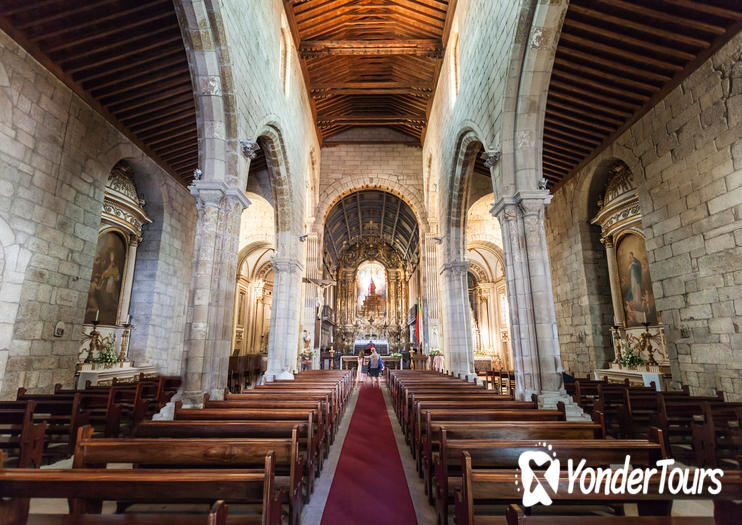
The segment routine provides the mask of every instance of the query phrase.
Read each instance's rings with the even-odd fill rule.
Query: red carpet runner
[[[415,525],[417,520],[384,400],[380,389],[364,386],[360,390],[359,396],[344,443],[321,521],[322,525]]]

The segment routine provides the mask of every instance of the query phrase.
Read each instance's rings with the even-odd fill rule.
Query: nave
[[[537,400],[517,401],[507,385],[493,381],[473,382],[433,371],[387,370],[380,388],[359,381],[351,371],[306,371],[287,381],[279,380],[213,401],[206,393],[202,408],[186,408],[176,401],[172,420],[152,419],[155,408],[168,401],[177,387],[175,378],[142,379],[130,385],[90,388],[74,393],[74,399],[105,399],[132,389],[134,402],[115,405],[122,410],[141,404],[149,408],[141,419],[127,409],[115,430],[111,421],[122,413],[88,401],[86,410],[69,419],[39,415],[31,429],[42,433],[26,451],[26,432],[20,432],[17,451],[10,447],[0,474],[0,525],[113,524],[151,525],[166,519],[174,525],[259,523],[264,525],[335,524],[470,524],[729,525],[736,523],[742,491],[742,475],[737,458],[709,456],[709,450],[739,449],[739,427],[723,425],[739,415],[739,405],[682,391],[658,392],[631,386],[578,380],[573,395],[592,417],[571,419],[560,402],[556,409],[541,409]],[[678,462],[673,468],[724,468],[718,491],[708,482],[690,490],[697,476],[669,475],[666,488],[648,473],[644,493],[610,493],[597,489],[569,490],[567,460],[584,461],[587,467],[621,468],[627,455],[634,473],[671,458]],[[536,485],[551,483],[543,461],[534,463],[535,481],[523,475],[532,465],[520,458],[541,448],[553,455],[558,476],[548,491],[549,501],[527,502],[523,492],[537,493]],[[65,405],[69,393],[60,389],[48,399],[19,392],[19,400],[0,405],[0,421],[7,422],[24,402],[32,412],[41,403]],[[707,443],[699,408],[715,427]],[[636,410],[627,417],[621,399],[633,401]],[[62,459],[44,457],[62,442]],[[52,440],[47,431],[59,437],[66,428],[70,440]],[[652,399],[660,406],[649,408]]]

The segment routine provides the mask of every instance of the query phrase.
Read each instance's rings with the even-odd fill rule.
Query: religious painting
[[[644,323],[657,324],[657,315],[645,243],[644,239],[637,235],[630,234],[623,237],[619,243],[616,252],[617,264],[624,311],[627,326],[639,326]]]
[[[386,271],[383,265],[375,261],[368,261],[361,264],[358,268],[356,276],[356,295],[358,316],[366,320],[370,318],[379,319],[385,318],[386,314]]]
[[[127,246],[122,236],[114,232],[108,232],[99,237],[97,246],[85,316],[85,323],[91,323],[96,320],[101,324],[108,325],[116,324],[127,252]]]

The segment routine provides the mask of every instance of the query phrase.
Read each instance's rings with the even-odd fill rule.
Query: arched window
[[[459,36],[456,32],[451,38],[451,48],[450,71],[450,76],[451,104],[455,103],[460,87],[460,67],[459,44]]]
[[[280,78],[283,89],[286,96],[289,94],[290,72],[291,54],[290,34],[287,28],[284,25],[281,29],[280,50]]]

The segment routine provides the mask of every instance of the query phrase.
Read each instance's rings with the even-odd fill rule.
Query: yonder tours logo
[[[707,493],[713,495],[719,494],[722,487],[721,479],[724,475],[721,469],[674,467],[675,459],[658,460],[653,468],[631,468],[631,457],[627,455],[623,465],[618,468],[588,467],[586,459],[581,459],[575,466],[575,461],[570,458],[567,462],[567,493],[572,494],[578,491],[584,494],[627,495],[648,494],[651,483],[658,481],[657,489],[658,495],[667,492],[673,495],[679,494],[692,495]],[[545,450],[531,450],[521,453],[518,462],[520,477],[514,481],[519,490],[523,492],[522,505],[528,507],[539,504],[548,506],[552,504],[552,495],[556,495],[560,487],[561,463],[551,446],[545,442],[539,444]],[[533,470],[543,471],[540,479]]]

